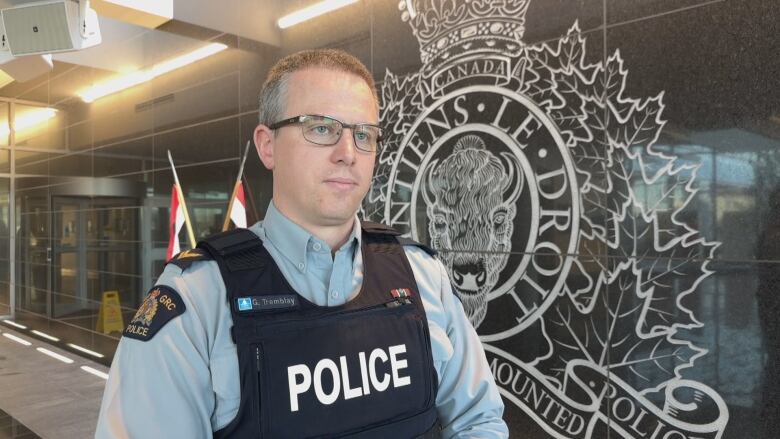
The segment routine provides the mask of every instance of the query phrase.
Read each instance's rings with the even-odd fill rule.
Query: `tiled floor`
[[[60,339],[60,343],[51,343],[66,351],[69,351],[75,355],[81,355],[78,351],[68,346],[69,343],[75,344],[103,355],[103,358],[90,358],[95,361],[106,366],[110,366],[119,337],[118,332],[109,335],[90,330],[95,328],[95,324],[89,315],[75,318],[71,317],[53,320],[40,315],[22,310],[18,310],[14,321],[27,327],[27,333],[34,329],[48,334],[55,335]],[[0,329],[6,325],[0,325]]]
[[[81,357],[32,337],[24,331],[17,331],[3,324],[0,328],[0,405],[0,439],[9,438],[93,438],[104,385],[108,368],[89,359]]]
[[[14,418],[0,409],[0,439],[38,439],[41,437],[34,433]]]

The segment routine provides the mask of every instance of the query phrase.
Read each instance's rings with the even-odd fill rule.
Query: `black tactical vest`
[[[216,235],[197,244],[216,260],[225,283],[233,321],[231,334],[237,347],[241,390],[238,414],[226,427],[214,433],[214,438],[311,438],[315,437],[392,438],[440,437],[435,404],[438,379],[432,360],[428,325],[413,273],[400,242],[411,244],[387,226],[363,222],[362,242],[364,277],[362,289],[356,298],[339,307],[322,307],[309,302],[292,289],[258,237],[247,229],[238,229]]]

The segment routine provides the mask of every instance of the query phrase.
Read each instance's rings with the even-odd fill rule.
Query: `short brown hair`
[[[342,50],[334,49],[317,49],[296,52],[281,59],[272,67],[267,76],[259,95],[259,123],[268,126],[282,119],[285,110],[289,78],[293,72],[316,67],[338,70],[356,75],[363,79],[369,87],[371,91],[378,108],[378,99],[373,76],[363,63],[352,55]]]

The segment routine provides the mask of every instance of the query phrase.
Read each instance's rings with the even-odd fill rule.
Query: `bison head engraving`
[[[506,265],[509,257],[517,201],[523,189],[524,181],[519,161],[513,154],[501,153],[503,161],[487,149],[483,140],[471,133],[458,140],[451,155],[439,163],[435,159],[426,167],[421,187],[427,207],[431,245],[435,248],[442,250],[441,259],[448,270],[455,289],[461,299],[468,318],[476,328],[483,321],[487,308],[487,295],[496,285],[500,273]]]

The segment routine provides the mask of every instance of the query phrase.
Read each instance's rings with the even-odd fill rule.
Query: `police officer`
[[[503,405],[478,338],[452,291],[445,269],[428,248],[401,237],[386,226],[361,221],[355,216],[370,185],[381,134],[378,124],[378,101],[371,74],[357,59],[339,50],[318,50],[295,53],[279,61],[269,73],[260,96],[260,123],[253,136],[260,159],[273,174],[273,197],[263,221],[249,228],[223,233],[199,243],[198,248],[179,254],[166,268],[125,331],[117,349],[105,390],[95,437],[102,438],[311,437],[459,437],[502,438],[509,434],[502,417]]]

